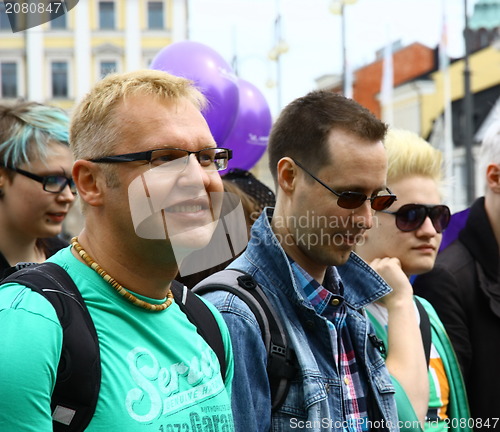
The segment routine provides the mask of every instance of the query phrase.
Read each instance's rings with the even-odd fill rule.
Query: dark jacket
[[[42,249],[45,253],[46,257],[48,258],[54,254],[59,250],[67,246],[68,244],[67,242],[57,236],[55,237],[39,239],[38,238],[37,243]],[[0,281],[4,276],[4,272],[9,272],[11,268],[11,265],[6,259],[2,252],[0,252]],[[13,263],[14,265],[18,263]]]
[[[499,253],[498,246],[484,207],[484,198],[480,198],[473,203],[465,228],[460,232],[457,240],[437,255],[436,265],[432,271],[417,278],[414,284],[415,294],[426,298],[434,306],[448,333],[461,365],[467,389],[472,418],[485,420],[500,416],[500,374],[498,370],[498,364],[500,357],[500,314]]]

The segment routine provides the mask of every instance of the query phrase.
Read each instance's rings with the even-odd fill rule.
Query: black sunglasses
[[[416,230],[422,226],[426,218],[429,217],[437,233],[441,233],[449,225],[451,214],[449,207],[444,205],[405,204],[395,212],[385,211],[384,212],[395,216],[396,224],[397,228],[404,232],[408,232]]]
[[[161,166],[169,171],[176,172],[182,171],[187,165],[189,156],[193,153],[199,163],[204,169],[218,171],[226,169],[228,165],[228,161],[232,158],[232,150],[225,148],[207,148],[197,151],[191,151],[175,148],[164,148],[162,149],[157,149],[141,152],[107,156],[89,160],[95,163],[121,163],[139,161],[146,161],[153,167],[157,167]]]
[[[76,187],[72,178],[59,175],[40,176],[24,170],[17,168],[9,168],[9,169],[38,182],[42,184],[45,191],[52,193],[60,193],[68,186],[73,194],[77,193]]]
[[[367,200],[369,200],[373,210],[380,211],[384,210],[390,207],[397,199],[396,195],[392,194],[389,188],[385,188],[388,194],[381,195],[377,195],[370,197],[360,192],[350,191],[339,192],[335,191],[315,176],[296,160],[292,159],[296,165],[302,169],[316,181],[332,193],[338,197],[337,204],[341,207],[347,209],[355,209],[360,207]]]

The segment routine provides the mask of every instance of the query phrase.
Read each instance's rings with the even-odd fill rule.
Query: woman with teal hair
[[[364,239],[356,248],[356,252],[372,266],[393,288],[393,292],[367,307],[367,313],[376,331],[376,336],[386,344],[386,364],[396,388],[396,398],[401,432],[430,431],[469,431],[469,410],[462,375],[449,338],[433,307],[426,301],[413,295],[410,277],[430,271],[433,267],[442,238],[442,233],[450,221],[450,210],[442,201],[442,154],[413,132],[402,130],[389,130],[385,140],[388,162],[387,185],[397,197],[397,201],[387,210],[376,214],[373,227],[364,234]]]
[[[33,102],[19,102],[12,104],[0,104],[0,275],[7,269],[21,262],[42,262],[66,244],[58,237],[62,230],[63,222],[74,201],[76,191],[71,175],[73,159],[68,142],[69,130],[69,118],[62,109]]]

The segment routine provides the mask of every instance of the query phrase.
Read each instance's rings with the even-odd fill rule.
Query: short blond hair
[[[440,186],[443,179],[443,159],[442,152],[435,148],[425,140],[415,133],[407,130],[397,129],[389,129],[384,141],[388,159],[388,169],[387,180],[389,185],[393,182],[412,175],[418,175],[431,178]]]
[[[70,145],[76,159],[92,159],[110,154],[119,138],[122,126],[115,113],[118,106],[128,97],[139,95],[150,96],[156,100],[178,100],[185,98],[191,102],[201,111],[206,106],[206,100],[200,91],[196,89],[193,82],[187,79],[175,76],[162,71],[144,69],[132,72],[117,74],[110,74],[96,84],[77,106],[73,113],[70,128]]]

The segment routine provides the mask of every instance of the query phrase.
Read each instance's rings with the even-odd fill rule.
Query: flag
[[[446,19],[446,12],[443,7],[442,25],[441,29],[441,33],[439,45],[439,66],[441,71],[445,70],[449,66],[448,47],[448,35]]]
[[[439,68],[442,76],[443,90],[443,124],[444,122],[442,141],[446,184],[448,185],[447,198],[450,203],[454,201],[452,184],[453,168],[453,148],[452,123],[451,87],[449,68],[448,43],[448,35],[446,19],[446,9],[443,3],[443,11],[441,35],[439,46]]]
[[[394,75],[392,45],[391,42],[384,47],[383,68],[380,97],[383,115],[383,119],[386,123],[391,124],[393,123],[393,97]]]

